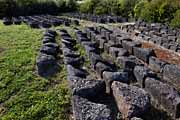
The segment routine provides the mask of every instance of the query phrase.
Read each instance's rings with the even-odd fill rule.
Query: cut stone
[[[131,82],[129,81],[129,77],[127,72],[112,72],[104,71],[103,74],[103,79],[105,80],[106,86],[106,93],[110,94],[111,92],[111,85],[113,81],[117,81],[125,83],[129,84],[127,83]]]
[[[112,88],[113,95],[117,104],[118,108],[121,113],[123,118],[125,119],[129,119],[133,117],[140,116],[148,112],[150,105],[151,105],[150,98],[149,94],[144,90],[135,86],[131,86],[126,84],[115,81],[112,84],[111,88]]]
[[[72,98],[73,100],[73,111],[75,119],[76,120],[113,120],[111,116],[111,111],[108,107],[108,106],[103,104],[97,103],[92,102],[85,98],[83,98],[79,96],[74,95]]]
[[[157,105],[158,104],[159,104],[163,106],[169,114],[175,118],[180,118],[180,96],[178,92],[179,91],[177,91],[171,86],[165,83],[163,83],[153,78],[146,78],[145,83],[145,87],[146,91],[148,91],[152,95],[154,99],[158,101]]]
[[[149,65],[150,67],[154,72],[161,73],[164,67],[167,63],[163,61],[162,61],[159,59],[155,57],[150,57],[149,60]]]
[[[85,79],[81,80],[74,82],[74,85],[72,85],[72,91],[73,95],[77,95],[90,100],[90,99],[92,100],[100,95],[105,94],[105,82],[101,80],[90,80]]]
[[[180,89],[180,67],[176,65],[168,64],[166,65],[165,66],[163,70],[163,79],[169,82],[170,83],[172,83],[175,87],[176,85],[176,88]]]
[[[138,58],[142,60],[147,63],[149,63],[149,58],[152,56],[154,56],[154,51],[152,49],[142,48],[134,47],[133,52],[134,50],[134,55]]]
[[[133,72],[136,78],[136,79],[141,86],[142,87],[144,88],[145,86],[145,79],[148,77],[156,77],[156,74],[153,72],[148,68],[144,66],[135,66],[134,71],[135,72]]]
[[[44,54],[40,54],[38,58],[37,59],[37,64],[38,74],[43,77],[47,77],[52,75],[56,73],[59,69],[59,66],[55,58],[51,55]]]

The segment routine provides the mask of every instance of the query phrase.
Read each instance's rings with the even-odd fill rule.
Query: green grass
[[[56,75],[52,77],[47,79],[39,77],[36,73],[36,60],[40,46],[41,46],[42,30],[32,29],[25,25],[18,25],[4,26],[0,21],[0,120],[64,120],[69,119],[70,103],[70,94],[69,90],[67,86],[66,73],[64,66],[61,66],[61,71]]]

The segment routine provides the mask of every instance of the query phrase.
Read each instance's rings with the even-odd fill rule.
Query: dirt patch
[[[169,63],[174,64],[180,65],[180,55],[177,54],[168,50],[160,48],[157,46],[151,43],[146,42],[142,42],[142,47],[145,48],[153,48],[157,57],[158,58]]]

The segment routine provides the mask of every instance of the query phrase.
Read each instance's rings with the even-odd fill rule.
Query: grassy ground
[[[25,25],[21,25],[17,26],[14,25],[6,27],[0,22],[0,120],[57,120],[64,120],[68,119],[68,115],[70,106],[70,93],[67,86],[66,77],[66,72],[63,65],[60,71],[57,75],[47,79],[39,77],[36,73],[36,58],[38,54],[39,49],[41,45],[42,30],[31,29]]]

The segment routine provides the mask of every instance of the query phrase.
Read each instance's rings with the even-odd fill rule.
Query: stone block
[[[140,85],[140,86],[144,88],[145,86],[145,79],[148,77],[156,77],[156,74],[153,72],[148,68],[144,66],[135,66],[134,71],[133,72],[136,78],[136,79]]]
[[[135,47],[133,48],[134,54],[135,56],[140,59],[147,63],[149,63],[149,58],[152,56],[154,56],[154,51],[152,49],[142,48]]]
[[[163,79],[170,83],[171,83],[179,89],[180,89],[180,67],[176,65],[168,64],[164,66],[163,73]]]
[[[149,65],[150,67],[154,72],[161,73],[164,67],[167,63],[155,57],[150,57],[149,60]]]
[[[105,80],[106,86],[106,93],[110,94],[111,92],[111,85],[113,81],[117,81],[125,83],[129,84],[128,83],[130,82],[129,77],[127,72],[114,72],[104,71],[103,74],[103,79]]]
[[[74,118],[75,116],[75,120],[112,120],[111,113],[112,115],[110,108],[109,110],[108,106],[100,103],[96,103],[92,102],[85,98],[75,95],[72,97],[73,101],[72,99]]]
[[[153,78],[146,78],[145,83],[145,87],[146,91],[148,91],[153,97],[157,102],[157,104],[163,106],[164,110],[165,108],[166,110],[169,114],[169,115],[173,116],[174,120],[176,118],[180,118],[180,96],[178,92],[171,86],[165,83],[159,81]]]
[[[112,84],[112,89],[113,95],[114,97],[119,110],[121,112],[123,119],[129,119],[138,116],[140,116],[148,112],[150,105],[151,105],[150,98],[149,94],[144,90],[135,86],[131,86],[126,84],[115,81]]]

